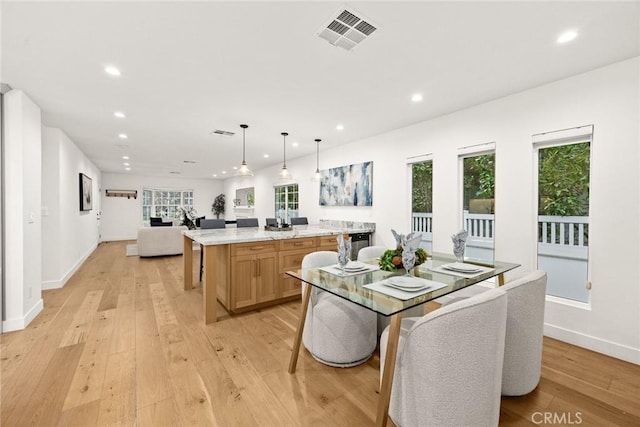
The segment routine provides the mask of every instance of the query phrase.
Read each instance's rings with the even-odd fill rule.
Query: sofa
[[[183,236],[182,232],[189,229],[185,226],[176,226],[148,227],[144,226],[138,229],[137,241],[138,255],[141,257],[145,257],[171,255],[179,255],[183,254]]]

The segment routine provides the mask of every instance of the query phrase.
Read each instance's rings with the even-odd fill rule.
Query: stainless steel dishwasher
[[[356,261],[358,254],[359,250],[364,247],[370,246],[371,233],[354,233],[349,235],[351,238],[352,243],[351,252],[351,259]]]

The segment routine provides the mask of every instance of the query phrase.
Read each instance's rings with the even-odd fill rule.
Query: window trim
[[[143,187],[142,192],[142,219],[143,223],[149,223],[150,219],[145,219],[145,207],[150,206],[149,217],[154,216],[156,211],[156,206],[175,206],[173,205],[155,205],[155,192],[180,192],[180,203],[177,207],[194,207],[195,203],[195,193],[193,189],[160,188]],[[145,192],[150,190],[151,194],[151,205],[145,205]],[[185,204],[185,193],[191,193],[191,204]],[[178,218],[176,217],[172,218],[168,216],[161,215],[161,217],[173,220]]]

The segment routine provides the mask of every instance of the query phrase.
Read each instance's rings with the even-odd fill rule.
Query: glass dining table
[[[384,316],[391,317],[389,334],[376,417],[376,426],[386,426],[390,397],[399,338],[402,315],[407,310],[497,276],[499,286],[504,285],[504,274],[512,269],[517,268],[519,264],[496,261],[492,263],[468,260],[460,267],[470,268],[475,271],[453,271],[450,267],[459,266],[452,255],[435,253],[424,263],[411,271],[414,280],[427,279],[424,283],[432,285],[414,295],[402,293],[398,293],[380,286],[405,274],[405,270],[401,269],[394,272],[385,271],[373,268],[353,274],[344,274],[332,268],[312,268],[286,272],[288,275],[311,285],[305,287],[300,314],[289,367],[289,374],[295,373],[312,286],[318,288]],[[377,260],[366,261],[368,264],[377,265]]]

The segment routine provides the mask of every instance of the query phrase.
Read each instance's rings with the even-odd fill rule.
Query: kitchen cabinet
[[[278,278],[277,263],[278,242],[257,242],[255,243],[244,243],[231,245],[231,276],[229,284],[230,304],[226,307],[231,311],[241,311],[258,304],[272,301],[278,298],[278,289],[277,282]]]
[[[287,271],[296,270],[301,268],[302,260],[304,256],[317,250],[317,237],[285,240],[280,241],[279,264],[279,295],[284,298],[294,296],[301,295],[301,288],[299,280],[294,279],[286,274]]]

